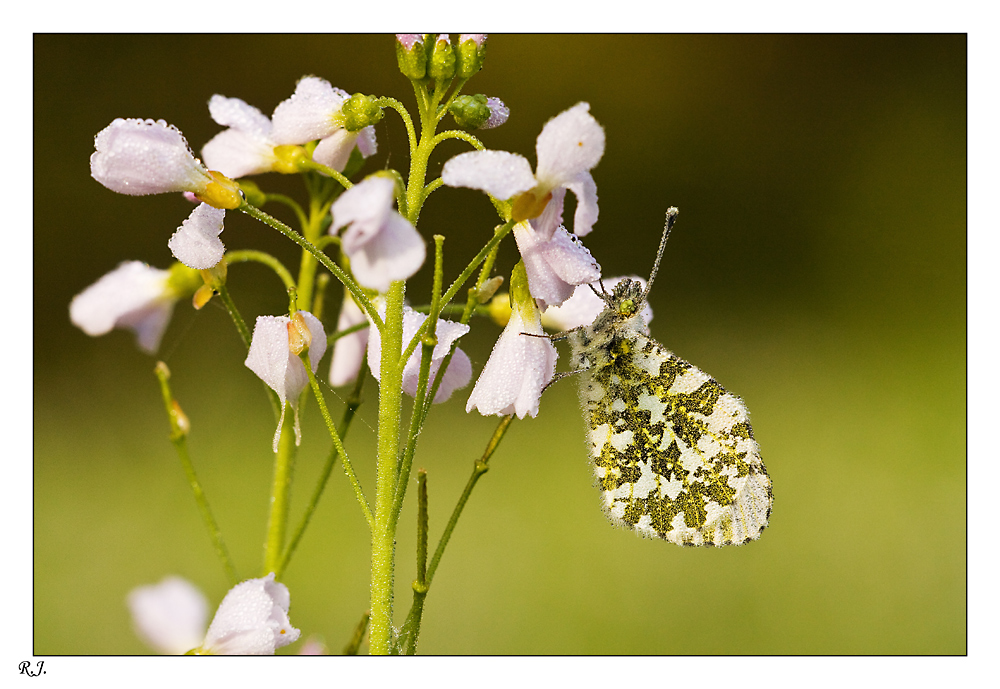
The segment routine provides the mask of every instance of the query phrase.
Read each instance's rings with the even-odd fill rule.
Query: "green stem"
[[[237,584],[240,580],[225,544],[221,531],[212,513],[207,499],[198,479],[186,445],[187,421],[179,405],[173,397],[169,382],[170,373],[165,363],[159,361],[153,371],[159,380],[162,395],[171,428],[170,439],[177,452],[205,525],[208,531],[217,555],[221,561],[231,585]]]
[[[277,573],[280,568],[284,543],[296,449],[296,441],[294,425],[295,412],[287,402],[288,406],[282,423],[280,436],[274,462],[274,471],[271,498],[271,506],[267,528],[263,569],[262,576],[272,572]]]
[[[262,251],[254,250],[236,250],[225,253],[225,259],[228,265],[244,262],[256,262],[270,267],[282,281],[286,289],[295,286],[295,281],[291,274],[279,260],[273,256]]]
[[[402,319],[404,283],[398,280],[392,282],[386,297],[386,317],[381,339],[378,433],[378,446],[376,470],[375,524],[372,534],[371,577],[371,611],[370,650],[372,654],[388,654],[392,649],[393,580],[394,576],[394,532],[390,531],[391,515],[397,471],[402,395],[402,367],[400,357],[402,346]]]
[[[280,579],[301,539],[321,498],[337,457],[342,456],[346,458],[346,454],[342,455],[335,442],[328,455],[327,460],[305,512],[282,558],[276,577]],[[347,399],[347,405],[337,432],[339,437],[341,446],[346,437],[352,421],[361,403],[361,391],[367,372],[367,364],[364,360],[351,394]],[[352,485],[360,488],[352,468],[348,468],[350,460],[346,460],[345,470]],[[372,522],[370,510],[361,491],[360,503],[368,519],[370,529]],[[325,408],[325,401],[320,403],[321,413]],[[318,388],[318,384],[313,390],[315,395]]]
[[[226,286],[222,283],[215,288],[235,325],[247,349],[250,347],[252,337],[251,333],[231,297]]]
[[[356,303],[365,311],[369,318],[381,332],[384,326],[382,319],[373,305],[353,278],[321,251],[291,228],[280,221],[248,203],[245,203],[238,209],[277,230],[314,256],[318,262],[322,265],[341,282],[354,298]]]
[[[415,654],[418,639],[424,602],[436,571],[447,545],[473,489],[481,476],[489,470],[488,461],[499,445],[514,417],[510,415],[502,418],[494,432],[481,458],[475,462],[472,473],[455,507],[436,548],[423,580],[420,579],[420,565],[418,561],[418,577],[413,584],[413,603],[402,629],[405,634],[403,639],[404,651],[408,654]]]

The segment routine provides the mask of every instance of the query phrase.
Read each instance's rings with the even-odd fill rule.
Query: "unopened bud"
[[[204,284],[196,290],[193,296],[192,303],[194,309],[199,310],[206,304],[207,304],[214,295],[214,291],[208,284]]]
[[[426,76],[427,60],[426,36],[422,34],[397,34],[396,49],[397,59],[400,71],[408,78],[412,80],[422,79]]]
[[[344,101],[337,119],[348,132],[357,132],[367,126],[375,124],[381,120],[383,116],[382,108],[377,105],[375,97],[357,93]]]
[[[474,95],[463,95],[456,97],[449,107],[449,111],[458,126],[467,129],[478,129],[489,120],[491,113],[487,98],[483,93]]]
[[[173,399],[172,404],[171,415],[176,426],[181,435],[185,436],[189,434],[191,427],[189,419],[183,411],[177,401]]]
[[[437,81],[447,81],[453,78],[456,72],[456,57],[454,49],[447,34],[440,34],[434,43],[430,56],[428,67],[428,76]]]
[[[484,282],[477,292],[477,301],[481,304],[487,303],[494,295],[503,283],[505,279],[501,276],[494,276]]]
[[[503,124],[508,120],[510,112],[509,108],[499,99],[495,97],[490,97],[486,99],[490,112],[490,118],[480,126],[480,129],[491,129],[499,126]]]
[[[457,75],[462,78],[469,78],[481,69],[485,56],[486,34],[463,34],[459,36],[457,51]]]
[[[310,347],[312,342],[312,334],[300,311],[290,317],[287,327],[289,344],[289,350],[293,355],[298,356],[306,349]]]

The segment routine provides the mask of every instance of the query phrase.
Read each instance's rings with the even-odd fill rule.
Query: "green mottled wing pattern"
[[[590,451],[606,514],[614,524],[630,528],[642,536],[664,539],[679,545],[740,545],[758,537],[767,524],[772,504],[771,481],[762,462],[744,403],[699,369],[673,355],[656,341],[621,323],[611,334],[587,328],[570,338],[576,360],[586,368],[580,375],[580,393],[588,423]]]

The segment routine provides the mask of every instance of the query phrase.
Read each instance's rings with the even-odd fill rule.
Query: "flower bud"
[[[289,351],[297,357],[306,349],[311,346],[312,340],[312,334],[301,312],[297,312],[290,317],[287,324]]]
[[[412,80],[420,80],[426,76],[427,58],[427,51],[424,34],[397,34],[396,52],[399,68],[402,74]]]
[[[485,56],[486,34],[462,34],[459,38],[457,51],[457,75],[462,78],[469,78],[481,69]]]
[[[376,104],[374,96],[368,96],[360,93],[356,93],[344,101],[337,119],[348,132],[357,132],[370,125],[374,125],[383,118],[383,110]]]
[[[477,300],[479,304],[486,304],[494,295],[503,283],[505,279],[501,276],[495,276],[485,281],[477,292]]]
[[[499,99],[495,97],[490,97],[486,99],[490,112],[490,118],[480,126],[480,129],[491,129],[499,126],[505,123],[509,117],[510,111],[508,107]]]
[[[449,107],[449,111],[458,126],[467,129],[478,129],[486,123],[492,114],[487,101],[487,97],[483,93],[474,95],[463,95],[456,97]]]
[[[447,34],[440,34],[437,38],[431,51],[428,69],[428,76],[437,81],[447,81],[453,78],[456,72],[456,57],[454,49]]]

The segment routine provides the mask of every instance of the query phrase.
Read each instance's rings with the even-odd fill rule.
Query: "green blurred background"
[[[545,393],[538,418],[515,422],[469,502],[427,599],[420,652],[436,654],[960,654],[966,651],[966,463],[965,348],[966,40],[962,35],[490,36],[486,67],[466,89],[501,97],[513,113],[505,126],[481,135],[487,147],[521,152],[534,161],[534,140],[547,119],[583,100],[607,132],[606,153],[595,171],[601,218],[586,242],[608,275],[649,273],[667,206],[681,209],[652,298],[654,336],[746,400],[773,484],[776,504],[762,539],[739,549],[682,549],[609,527],[598,506],[573,382],[560,383]],[[228,588],[173,450],[149,358],[121,330],[92,340],[68,322],[71,297],[126,258],[168,266],[167,239],[191,208],[176,195],[136,198],[113,194],[89,177],[94,135],[116,117],[163,118],[181,129],[196,150],[219,130],[205,107],[213,92],[242,98],[269,114],[305,73],[322,76],[341,88],[413,100],[388,36],[40,35],[35,37],[34,164],[34,654],[144,654],[123,601],[130,588],[179,573],[204,589],[214,608]],[[225,312],[214,303],[200,312],[179,304],[159,354],[173,370],[174,391],[193,423],[189,447],[241,574],[258,576],[268,501],[273,415]],[[291,622],[339,651],[368,604],[368,544],[364,522],[339,466],[285,579],[292,593]],[[428,469],[433,544],[497,420],[463,413],[467,390],[432,414],[414,465]],[[444,188],[429,199],[419,229],[448,236],[446,266],[452,276],[488,237],[497,219],[483,194]],[[231,268],[230,287],[247,320],[286,309],[279,283],[261,267]],[[329,446],[314,403],[305,414],[291,519],[300,514]],[[228,248],[264,248],[297,266],[291,244],[248,218],[231,213],[223,237]],[[371,385],[347,443],[364,485],[372,486],[376,390]],[[409,607],[415,535],[412,492],[401,522],[397,572],[398,623]],[[406,138],[390,111],[378,128],[379,152],[365,170],[407,166]],[[478,374],[500,329],[485,322],[462,343]],[[301,195],[298,179],[259,177],[266,188]],[[414,303],[425,302],[429,279],[422,273],[408,288]],[[517,253],[508,241],[497,270],[508,275]],[[464,147],[443,145],[429,174]],[[329,393],[336,414],[344,403]]]

